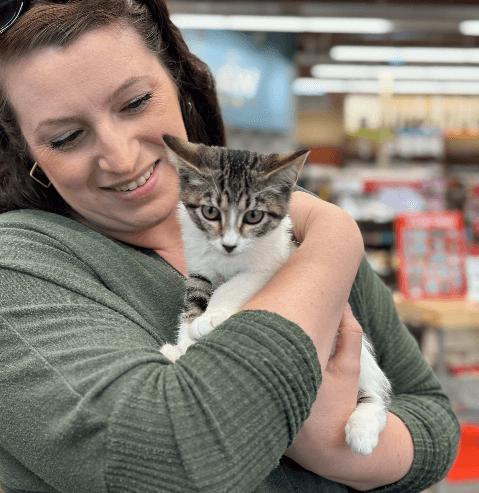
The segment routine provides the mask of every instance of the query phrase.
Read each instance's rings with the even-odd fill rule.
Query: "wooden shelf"
[[[479,329],[479,304],[471,302],[467,300],[408,300],[399,295],[395,295],[395,304],[398,312],[402,320],[407,323],[418,324],[448,331],[466,329]]]

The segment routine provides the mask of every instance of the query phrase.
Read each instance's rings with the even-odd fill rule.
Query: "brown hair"
[[[164,0],[104,0],[84,0],[63,4],[57,4],[42,0],[37,0],[20,18],[14,26],[0,37],[0,68],[31,54],[33,50],[48,46],[65,46],[71,44],[83,34],[101,26],[117,23],[126,22],[138,32],[149,49],[156,53],[160,62],[170,75],[177,87],[182,114],[188,137],[191,142],[220,146],[225,146],[225,131],[216,94],[214,79],[207,65],[190,52],[178,28],[171,22]],[[53,187],[46,189],[30,178],[29,172],[33,164],[33,160],[4,90],[0,83],[0,213],[21,208],[40,209],[61,214],[69,214],[70,208]]]

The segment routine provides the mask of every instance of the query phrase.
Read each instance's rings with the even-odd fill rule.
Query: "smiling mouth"
[[[135,181],[130,182],[126,185],[119,187],[114,187],[111,189],[120,192],[128,191],[132,191],[144,185],[148,180],[153,172],[153,171],[158,164],[159,160],[150,168],[139,178]]]

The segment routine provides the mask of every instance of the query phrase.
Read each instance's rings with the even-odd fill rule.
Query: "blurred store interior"
[[[463,425],[460,457],[447,479],[436,487],[438,491],[479,492],[479,4],[473,0],[437,1],[368,0],[323,2],[302,0],[248,1],[172,1],[168,3],[174,22],[181,28],[189,48],[210,65],[215,77],[227,130],[229,147],[266,153],[310,149],[309,161],[300,174],[299,184],[347,210],[360,224],[369,261],[393,292],[402,318],[417,339],[424,355],[443,381]]]

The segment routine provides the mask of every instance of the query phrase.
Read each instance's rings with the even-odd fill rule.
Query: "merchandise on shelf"
[[[396,241],[399,260],[398,282],[401,293],[406,299],[429,298],[449,299],[454,298],[464,298],[467,293],[467,286],[465,266],[465,260],[467,253],[467,247],[463,216],[458,212],[446,212],[444,213],[423,213],[401,214],[396,219]]]

